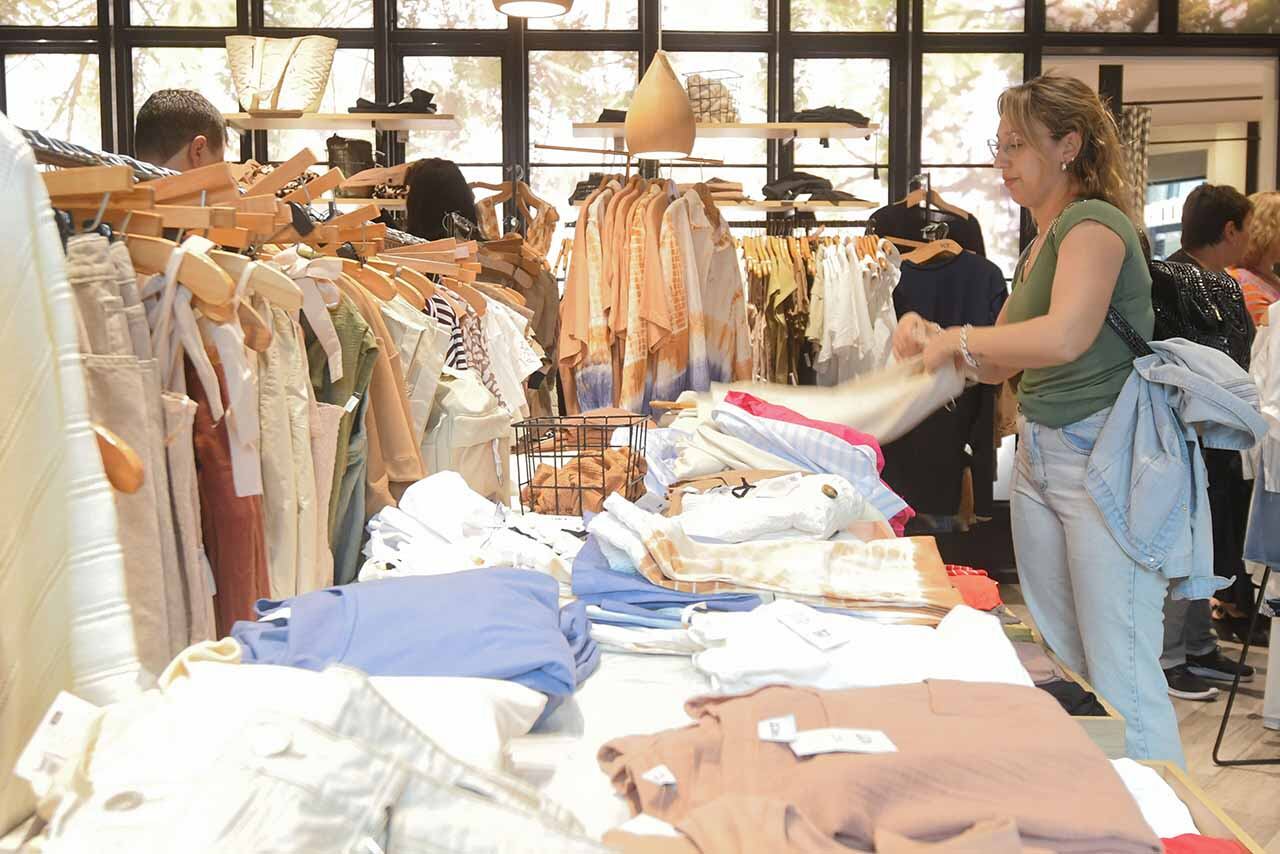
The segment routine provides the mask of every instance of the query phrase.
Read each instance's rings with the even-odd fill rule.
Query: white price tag
[[[846,643],[850,638],[843,633],[833,630],[830,621],[825,621],[820,613],[808,607],[787,610],[778,614],[776,619],[819,650],[826,651]]]
[[[345,412],[349,413],[353,413],[357,407],[361,399],[359,394],[352,394],[344,407]]]
[[[763,741],[782,743],[790,743],[797,737],[797,726],[794,714],[762,720],[758,722],[758,738]]]
[[[57,695],[14,766],[14,774],[33,784],[41,777],[52,777],[68,761],[79,752],[86,733],[100,714],[100,708],[63,690]]]
[[[664,764],[659,764],[645,772],[640,776],[645,780],[656,786],[672,786],[676,785],[676,779],[672,771]]]
[[[836,728],[825,728],[800,732],[790,744],[791,748],[797,757],[805,757],[828,753],[852,753],[873,754],[897,752],[897,748],[884,732],[875,730]]]

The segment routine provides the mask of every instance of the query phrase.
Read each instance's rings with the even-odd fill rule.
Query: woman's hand
[[[960,367],[962,361],[961,350],[960,327],[951,327],[931,338],[923,351],[923,359],[926,370],[933,372],[948,364]]]
[[[908,312],[899,319],[893,338],[893,351],[896,358],[901,359],[909,358],[924,352],[931,336],[936,334],[941,329],[937,325],[927,321],[916,312]]]

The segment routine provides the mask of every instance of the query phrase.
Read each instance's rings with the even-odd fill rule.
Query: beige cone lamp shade
[[[696,131],[694,114],[686,91],[675,74],[665,52],[658,50],[639,84],[628,109],[625,125],[625,134],[628,153],[635,157],[654,160],[686,157],[692,152]]]
[[[573,0],[493,0],[493,5],[497,11],[512,17],[535,18],[555,17],[565,14],[571,10],[573,5]]]

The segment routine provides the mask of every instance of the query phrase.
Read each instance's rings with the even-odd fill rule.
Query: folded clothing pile
[[[595,537],[589,537],[573,563],[572,593],[586,608],[593,639],[605,646],[624,649],[631,652],[692,652],[702,648],[693,643],[684,627],[684,615],[691,609],[714,611],[750,611],[763,602],[758,594],[743,592],[700,594],[687,593],[656,585],[636,572],[612,570]]]
[[[1159,854],[1162,846],[1105,756],[1051,698],[1029,687],[938,680],[918,684],[836,691],[774,686],[737,698],[696,698],[685,705],[694,723],[686,728],[613,740],[599,750],[599,764],[634,811],[674,824],[691,843],[664,851],[739,852],[743,840],[752,840],[751,851],[837,850],[836,841],[860,851],[883,850],[877,841],[883,832],[936,843],[969,831],[975,823],[992,819],[1013,822],[1024,846],[1078,854]],[[760,723],[779,722],[777,736]],[[607,844],[630,842],[612,833]]]
[[[444,574],[466,569],[505,567],[543,572],[565,585],[569,583],[571,562],[583,542],[576,535],[585,531],[580,518],[515,513],[473,491],[456,471],[440,471],[408,487],[397,507],[387,507],[374,514],[367,524],[368,538],[362,550],[367,559],[358,574],[360,582],[395,577]]]
[[[765,198],[771,200],[792,200],[801,194],[808,194],[818,192],[833,192],[833,185],[828,179],[803,172],[794,172],[789,175],[778,179],[765,185],[762,189]]]
[[[358,98],[356,106],[348,109],[349,113],[395,113],[418,114],[435,114],[439,107],[433,102],[434,93],[415,87],[402,101],[380,103],[364,98]]]
[[[795,122],[832,123],[845,123],[860,127],[867,127],[871,121],[866,116],[853,109],[830,106],[823,107],[806,109],[792,112],[784,117],[782,121]]]
[[[600,512],[607,496],[616,493],[634,496],[643,490],[642,483],[647,470],[645,459],[637,454],[634,458],[630,448],[609,448],[574,458],[558,468],[547,464],[538,464],[532,482],[521,490],[521,503],[536,513],[556,515],[581,515],[585,512]]]
[[[879,476],[885,461],[879,443],[872,436],[835,423],[815,421],[786,408],[768,403],[744,392],[730,392],[722,403],[711,409],[708,422],[698,424],[686,440],[678,443],[674,461],[669,464],[670,471],[680,480],[694,479],[732,469],[750,469],[780,471],[802,471],[837,475],[847,480],[900,535],[914,512]],[[661,438],[654,449],[661,454]]]
[[[88,851],[127,851],[141,854],[300,851],[328,854],[365,851],[455,850],[463,839],[468,850],[505,850],[512,839],[536,839],[550,851],[601,852],[600,846],[586,838],[573,815],[514,777],[466,765],[438,746],[380,694],[365,674],[338,666],[319,673],[273,673],[271,678],[253,678],[249,667],[225,666],[218,676],[197,675],[103,709],[73,742],[62,740],[62,772],[41,785],[42,806],[53,811],[38,848],[47,854],[77,854]]]
[[[739,694],[776,684],[803,686],[832,690],[916,683],[936,679],[1032,686],[1032,680],[997,619],[962,605],[955,608],[936,627],[887,625],[830,612],[821,612],[799,602],[779,600],[746,613],[692,613],[689,634],[704,650],[693,655],[693,664],[709,678],[714,693]]]
[[[259,601],[257,622],[240,621],[233,626],[231,634],[241,648],[244,661],[320,670],[332,664],[349,665],[371,675],[477,677],[510,680],[546,695],[550,712],[596,669],[599,653],[589,634],[584,604],[576,603],[558,608],[558,583],[543,574],[515,569],[479,569],[434,576],[396,578],[325,589],[282,601]],[[392,631],[387,627],[406,627],[405,631]]]
[[[930,538],[904,538],[864,542],[844,540],[765,540],[733,544],[696,542],[684,532],[678,520],[649,513],[616,494],[605,499],[605,512],[593,517],[587,530],[596,537],[609,566],[613,571],[637,573],[656,586],[699,596],[719,593],[770,592],[815,605],[841,608],[881,620],[936,625],[961,599],[948,583],[935,542]]]
[[[666,515],[677,519],[685,533],[695,540],[703,542],[738,543],[756,540],[853,538],[862,540],[890,538],[896,535],[884,518],[848,480],[837,475],[730,470],[717,474],[675,484],[669,492]]]

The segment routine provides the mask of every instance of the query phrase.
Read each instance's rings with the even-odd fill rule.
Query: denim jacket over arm
[[[1246,451],[1258,443],[1267,433],[1267,423],[1260,413],[1258,392],[1252,377],[1225,354],[1180,338],[1151,342],[1152,354],[1138,359],[1091,451],[1085,477],[1087,489],[1119,544],[1136,561],[1176,582],[1172,589],[1174,599],[1204,599],[1230,581],[1214,576],[1210,517],[1206,491],[1206,475],[1200,447]]]

